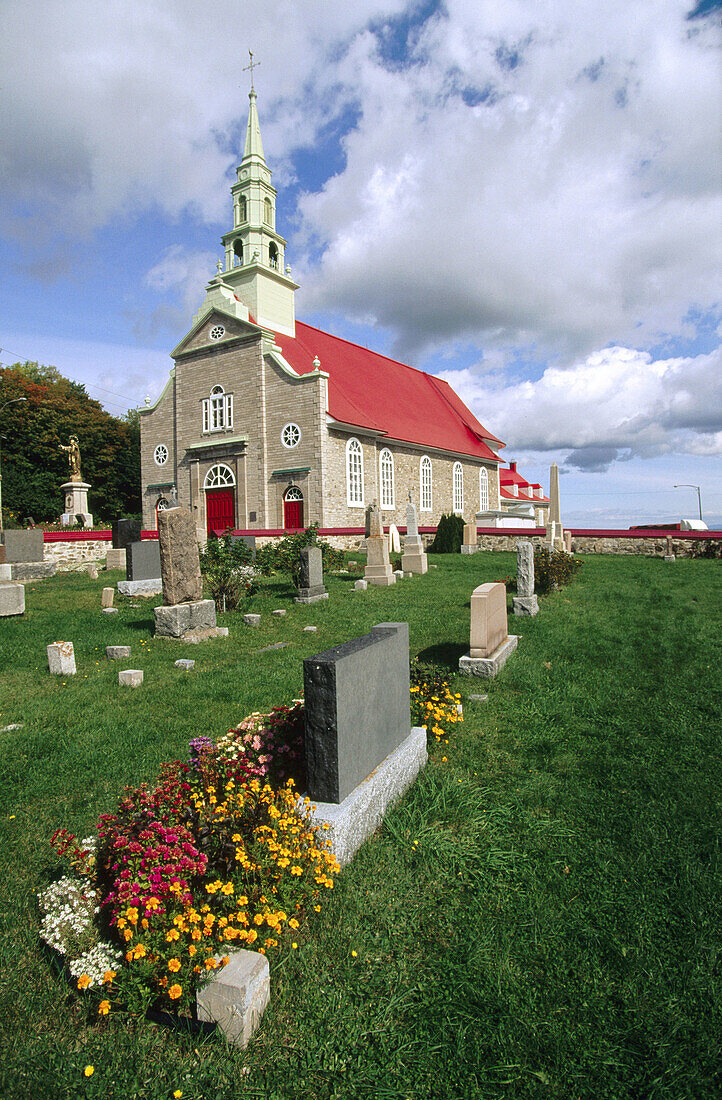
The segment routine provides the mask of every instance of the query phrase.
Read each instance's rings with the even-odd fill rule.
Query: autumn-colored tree
[[[122,419],[112,416],[88,395],[83,385],[64,378],[55,367],[29,362],[0,368],[0,408],[20,397],[26,398],[26,402],[6,405],[0,421],[0,443],[2,447],[2,506],[23,520],[30,516],[38,523],[57,519],[64,506],[60,485],[69,479],[68,459],[59,444],[67,444],[70,434],[76,434],[80,441],[82,478],[91,484],[89,506],[95,520],[111,522],[121,516],[140,515],[140,430],[137,410],[131,408]]]

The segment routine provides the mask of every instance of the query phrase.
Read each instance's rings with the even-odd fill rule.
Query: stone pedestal
[[[518,596],[512,598],[513,610],[514,615],[519,616],[535,616],[539,610],[537,595],[533,594],[530,596]]]
[[[202,634],[211,638],[216,631],[216,613],[214,600],[202,600],[172,605],[164,605],[154,608],[155,626],[155,636],[183,639],[188,635]]]
[[[383,536],[371,536],[366,540],[367,560],[364,576],[368,583],[375,586],[388,586],[397,582],[391,566],[389,558],[387,539]]]
[[[511,653],[518,647],[518,636],[508,635],[506,639],[500,644],[494,652],[487,657],[473,657],[469,655],[462,656],[459,660],[459,673],[465,675],[472,675],[483,678],[494,678],[503,667]]]
[[[80,516],[84,527],[89,528],[93,526],[93,518],[88,509],[87,494],[90,487],[89,483],[77,481],[72,481],[60,485],[65,497],[65,510],[61,516],[61,522],[63,526],[75,524]]]

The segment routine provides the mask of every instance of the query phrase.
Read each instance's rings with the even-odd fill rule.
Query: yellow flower
[[[298,944],[295,942],[293,942],[292,945],[292,949],[294,949],[294,950],[298,948]]]
[[[181,1089],[176,1089],[173,1093],[174,1100],[180,1100],[183,1094]]]
[[[351,954],[353,958],[357,958],[358,957],[358,953],[354,950],[353,951],[352,949]]]
[[[111,983],[116,976],[117,972],[113,970],[109,970],[104,973],[103,979],[103,983],[107,984]]]
[[[168,963],[168,968],[171,972],[175,973],[181,969],[181,961],[177,958],[172,958]]]
[[[98,1010],[99,1014],[103,1015],[107,1015],[110,1010],[110,1004],[108,1000],[104,1000],[99,1003]]]
[[[77,987],[79,990],[83,990],[87,988],[91,983],[91,979],[88,975],[84,973],[78,979],[77,983]]]
[[[182,987],[176,983],[169,988],[168,992],[169,998],[174,1000],[179,998],[182,993]]]
[[[94,1066],[89,1064],[85,1066],[84,1073],[84,1077],[89,1077],[93,1075],[94,1071]]]

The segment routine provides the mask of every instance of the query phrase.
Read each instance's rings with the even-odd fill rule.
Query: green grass
[[[153,640],[150,604],[121,601],[118,616],[100,615],[100,581],[70,574],[27,586],[25,619],[0,621],[0,726],[24,721],[24,729],[2,735],[0,919],[0,1097],[168,1097],[179,1087],[185,1100],[222,1098],[591,1097],[703,1098],[722,1093],[720,1034],[720,570],[717,562],[589,556],[575,584],[542,600],[538,618],[512,620],[523,640],[496,682],[455,680],[465,700],[465,721],[432,756],[419,780],[339,879],[321,914],[299,933],[299,948],[272,960],[272,1003],[250,1048],[239,1053],[216,1036],[187,1035],[119,1016],[91,1021],[39,945],[35,892],[56,873],[47,837],[61,824],[84,836],[101,811],[112,809],[121,787],[153,778],[161,761],[184,757],[189,737],[222,732],[246,713],[292,699],[302,688],[302,658],[390,620],[409,621],[412,653],[454,668],[468,641],[469,595],[475,585],[514,572],[512,554],[435,557],[438,570],[390,588],[354,593],[352,578],[328,578],[329,602],[297,607],[285,582],[274,577],[249,604],[264,615],[260,629],[244,628],[240,614],[224,616],[231,637],[195,646]],[[118,663],[105,661],[104,646],[131,643],[131,666],[145,669],[145,684],[137,691],[117,687]],[[74,641],[79,674],[64,679],[48,676],[45,645],[59,638]],[[191,674],[173,668],[180,655],[197,660]],[[292,645],[262,655],[254,651],[281,639]],[[469,702],[468,692],[487,692],[488,704]],[[269,615],[274,607],[288,608],[284,619]]]

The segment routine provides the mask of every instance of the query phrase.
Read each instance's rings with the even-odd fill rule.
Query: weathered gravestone
[[[316,546],[303,547],[300,553],[301,569],[298,593],[293,602],[303,604],[310,604],[321,600],[328,599],[328,593],[323,583],[322,552],[320,547]]]
[[[25,609],[25,589],[23,584],[14,582],[7,580],[0,580],[0,617],[7,617],[24,614]]]
[[[114,601],[114,589],[111,585],[103,588],[101,596],[101,608],[112,608]]]
[[[112,547],[116,549],[125,549],[132,543],[141,541],[141,525],[140,521],[133,519],[122,518],[113,523],[112,528]]]
[[[156,594],[162,591],[161,570],[159,544],[157,540],[148,540],[130,543],[126,549],[126,580],[118,582],[117,589],[123,595],[130,596],[143,595],[147,596]]]
[[[189,635],[206,638],[218,636],[214,600],[203,600],[198,546],[194,521],[190,510],[183,508],[173,508],[158,512],[159,548],[164,606],[154,608],[155,636],[186,639]]]
[[[507,633],[506,590],[504,583],[487,583],[477,587],[471,595],[470,638],[470,652],[459,659],[459,671],[463,674],[491,678],[495,677],[517,646],[518,638]]]
[[[425,574],[428,570],[428,561],[418,529],[418,520],[416,508],[413,502],[411,492],[409,495],[406,517],[406,535],[404,539],[404,546],[402,560],[402,569],[406,572],[418,574]]]
[[[26,530],[22,529],[6,529],[0,533],[0,539],[4,545],[5,555],[5,562],[10,563],[43,562],[44,544],[43,531],[39,529]]]
[[[461,550],[461,554],[469,554],[476,553],[478,549],[476,523],[464,524],[463,539]]]
[[[664,561],[668,562],[672,562],[676,560],[676,557],[673,550],[673,541],[672,536],[666,536],[666,552],[664,556]]]
[[[106,570],[126,570],[127,566],[126,552],[126,548],[109,548],[106,552]]]
[[[512,601],[514,614],[520,616],[535,616],[538,612],[538,601],[534,591],[535,584],[534,569],[534,551],[533,546],[529,541],[523,540],[517,544],[517,594]]]
[[[379,586],[388,586],[397,582],[393,573],[389,557],[388,542],[384,536],[380,513],[375,501],[369,508],[369,534],[366,540],[367,562],[364,575],[369,584]]]
[[[73,642],[58,641],[47,646],[47,653],[49,668],[49,672],[54,675],[76,675],[76,667]]]
[[[365,635],[304,660],[304,688],[306,731],[306,767],[308,794],[317,805],[316,818],[329,823],[331,844],[340,864],[347,862],[361,843],[377,828],[387,807],[411,784],[426,760],[425,730],[410,727],[408,623],[381,623]]]

